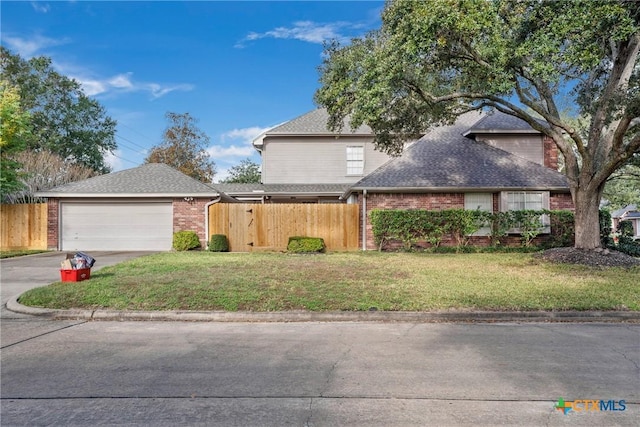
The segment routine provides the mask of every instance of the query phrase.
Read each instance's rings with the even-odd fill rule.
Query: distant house
[[[574,209],[566,177],[558,171],[558,153],[554,142],[519,119],[502,113],[469,112],[463,115],[453,124],[432,129],[420,138],[407,144],[403,153],[395,158],[374,150],[372,130],[364,125],[352,132],[346,122],[342,135],[327,130],[327,110],[318,109],[268,131],[253,142],[262,157],[263,184],[227,185],[213,184],[219,191],[237,199],[265,202],[328,202],[359,203],[363,218],[367,218],[372,209],[434,209],[459,208],[492,211],[524,209]],[[370,223],[362,222],[363,248],[374,248]]]
[[[634,238],[639,239],[640,237],[640,212],[637,207],[637,205],[632,204],[620,209],[615,211],[611,213],[613,230],[616,231],[619,225],[622,221],[629,221],[633,225],[634,233]]]

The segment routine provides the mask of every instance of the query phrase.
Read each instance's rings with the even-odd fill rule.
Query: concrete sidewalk
[[[382,322],[438,323],[445,322],[640,322],[640,312],[612,311],[535,311],[528,312],[470,311],[408,312],[386,312],[380,311],[358,312],[317,312],[305,311],[271,312],[173,311],[140,311],[90,310],[74,309],[68,310],[48,309],[23,306],[18,301],[18,296],[13,296],[7,303],[7,308],[13,312],[43,317],[56,320],[92,320],[115,321],[193,321],[216,322]]]

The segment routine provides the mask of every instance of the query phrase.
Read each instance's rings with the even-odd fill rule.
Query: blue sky
[[[166,124],[165,112],[188,113],[198,119],[198,125],[211,139],[210,153],[219,172],[215,179],[225,178],[227,169],[248,157],[259,163],[259,158],[250,141],[268,128],[294,118],[314,108],[313,95],[318,86],[318,67],[321,63],[323,40],[337,39],[343,42],[379,27],[383,2],[355,1],[230,1],[152,2],[26,1],[14,2],[2,0],[1,6],[1,44],[24,58],[43,55],[52,58],[54,67],[60,72],[81,82],[86,93],[98,100],[118,123],[116,138],[118,149],[108,160],[114,170],[128,169],[142,163],[149,148],[160,143]]]

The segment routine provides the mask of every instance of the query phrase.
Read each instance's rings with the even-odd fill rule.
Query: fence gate
[[[286,251],[289,236],[299,236],[320,237],[324,239],[328,251],[347,251],[358,250],[359,228],[359,211],[357,204],[232,204],[218,203],[209,207],[209,234],[224,234],[229,238],[230,251],[241,252],[266,251]]]

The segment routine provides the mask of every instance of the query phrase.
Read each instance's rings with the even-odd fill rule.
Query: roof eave
[[[343,193],[343,198],[354,192],[361,192],[365,190],[368,192],[391,193],[418,193],[469,192],[490,192],[513,191],[543,191],[566,192],[570,191],[568,187],[550,186],[546,186],[526,187],[522,186],[512,187],[379,187],[355,186],[350,188],[347,192]]]
[[[319,191],[297,192],[290,192],[292,191],[284,192],[273,191],[255,192],[238,192],[228,191],[224,193],[232,197],[250,197],[273,196],[291,197],[308,196],[339,196],[343,193],[340,191]]]
[[[499,129],[482,130],[474,129],[470,129],[465,132],[461,135],[465,136],[483,134],[536,134],[538,135],[542,133],[534,129],[527,129],[529,130],[521,129],[517,130]]]
[[[221,194],[217,192],[205,193],[69,193],[49,192],[45,191],[43,192],[36,192],[34,196],[44,198],[180,198],[189,197],[200,198],[219,197]]]
[[[277,133],[269,133],[264,136],[262,143],[264,143],[264,139],[270,137],[280,137],[285,136],[289,137],[306,136],[329,137],[355,136],[366,137],[373,137],[376,135],[372,133],[348,133],[326,132],[313,132],[309,133],[301,132],[281,132]]]

